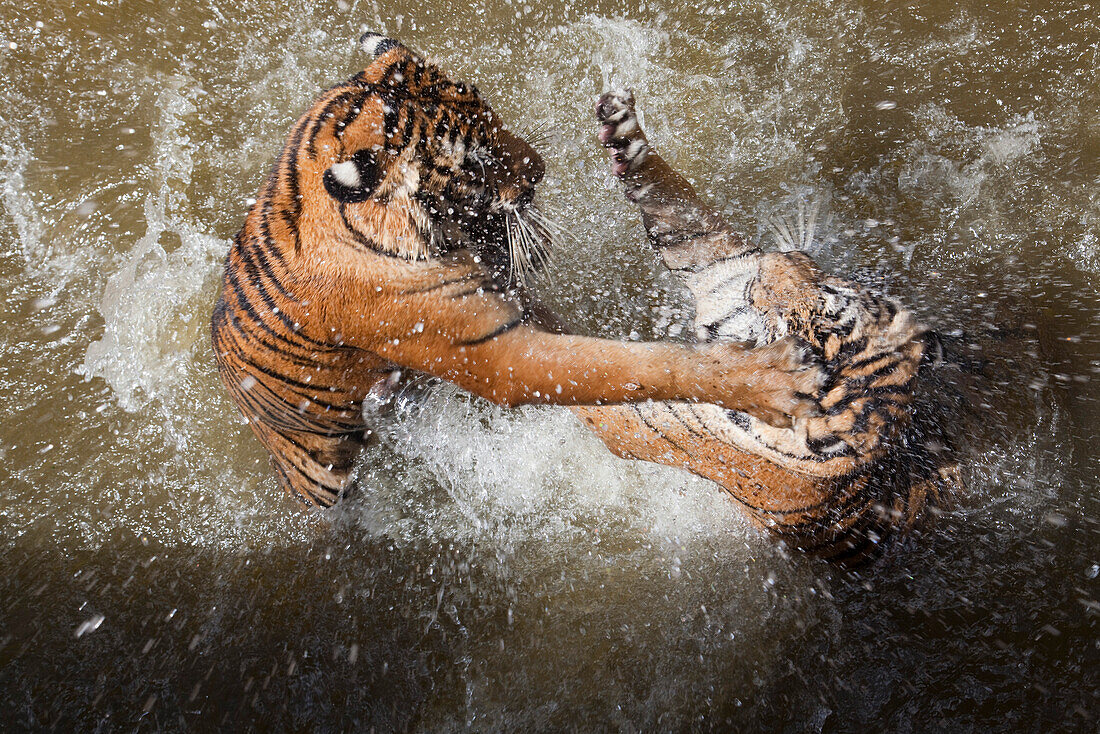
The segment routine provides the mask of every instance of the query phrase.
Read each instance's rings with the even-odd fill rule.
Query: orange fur
[[[298,121],[228,254],[222,293],[212,317],[213,346],[221,377],[255,434],[270,453],[281,485],[307,503],[330,505],[345,492],[366,430],[360,407],[365,396],[402,368],[438,376],[503,406],[535,402],[571,405],[666,400],[710,401],[783,423],[814,408],[795,393],[813,391],[819,378],[789,341],[753,351],[734,344],[688,345],[628,343],[554,333],[538,327],[503,277],[503,231],[508,217],[524,211],[543,172],[542,160],[525,142],[508,132],[474,88],[452,82],[437,68],[400,45],[386,41],[371,65],[349,80],[323,93]]]

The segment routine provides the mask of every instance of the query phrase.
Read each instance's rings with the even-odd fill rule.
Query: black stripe
[[[427,70],[423,64],[417,63],[415,59],[410,58],[405,71],[406,77],[410,76],[411,71],[412,82],[409,86],[409,89],[416,90],[418,94],[423,94],[422,85],[423,87],[423,78]]]
[[[842,502],[825,501],[790,510],[760,510],[763,514],[778,515],[807,514],[817,510],[825,510],[825,514],[814,514],[803,520],[796,522],[786,522],[781,526],[771,526],[772,531],[788,530],[799,533],[805,533],[807,529],[817,526],[821,529],[825,530],[851,515],[850,511],[853,505],[866,502],[870,487],[870,482],[865,482],[857,490],[845,496]],[[847,475],[849,487],[865,475],[861,473]]]
[[[405,113],[405,124],[403,132],[403,138],[406,146],[412,141],[415,122],[418,118],[415,105],[411,102],[407,102],[402,106]]]
[[[837,415],[841,413],[857,400],[864,398],[905,397],[909,395],[909,383],[898,386],[887,385],[866,388],[854,389],[829,408],[825,408],[825,415]]]
[[[247,401],[257,406],[254,415],[256,419],[286,430],[292,430],[332,437],[347,435],[364,429],[365,424],[352,403],[350,408],[336,408],[340,412],[348,412],[352,415],[341,417],[329,411],[318,413],[303,411],[261,381],[255,386],[243,394],[251,399]],[[261,386],[263,390],[257,391],[257,386]]]
[[[630,405],[630,408],[637,414],[639,418],[651,431],[659,436],[665,441],[686,455],[691,456],[691,453],[677,442],[667,436],[648,420],[639,407],[635,405]]]
[[[463,134],[463,147],[468,153],[473,147],[475,131],[475,125],[467,123],[465,132]],[[455,125],[458,126],[458,122],[456,121]]]
[[[868,342],[867,337],[862,337],[853,341],[842,344],[832,361],[835,362],[842,362],[862,352],[866,349]],[[826,332],[827,335],[835,332]]]
[[[263,198],[269,198],[275,194],[277,186],[284,174],[284,165],[289,166],[289,150],[298,146],[305,133],[305,129],[312,120],[308,116],[304,116],[297,121],[292,129],[290,137],[287,144],[276,159],[264,188]]]
[[[277,432],[278,436],[301,451],[312,464],[308,467],[304,467],[294,460],[294,456],[287,452],[281,452],[279,456],[284,462],[288,464],[313,485],[323,489],[338,497],[343,487],[331,485],[320,479],[314,478],[305,468],[317,467],[324,472],[329,471],[316,459],[311,451],[285,433]]]
[[[296,410],[289,410],[283,407],[290,404],[271,391],[259,392],[254,387],[247,391],[230,389],[236,398],[241,409],[250,422],[261,422],[275,429],[284,430],[295,430],[305,432],[316,432],[316,426],[306,420],[303,415]]]
[[[454,342],[459,346],[476,346],[487,342],[523,324],[523,317],[504,323],[486,335],[470,340],[465,340]]]
[[[719,338],[721,328],[737,317],[739,317],[753,310],[747,306],[738,306],[721,318],[704,326],[707,332],[708,340],[713,340]]]
[[[268,329],[264,329],[267,333],[276,337],[281,343],[273,343],[263,339],[259,331],[251,329],[234,315],[229,317],[230,321],[225,330],[225,338],[233,337],[234,343],[234,349],[243,351],[245,347],[236,341],[239,336],[249,342],[258,344],[264,349],[306,367],[314,367],[317,363],[317,350],[287,341],[279,338],[278,334]],[[287,347],[301,350],[301,355],[288,351]]]
[[[238,328],[233,328],[222,335],[222,339],[231,339],[233,343],[233,349],[228,351],[232,351],[236,354],[247,354],[250,350],[238,340],[243,339],[251,344],[247,346],[257,347],[269,354],[274,354],[287,361],[305,368],[313,368],[317,366],[316,350],[309,350],[302,354],[296,354],[288,351],[279,345],[268,341],[262,337],[260,333],[254,331]]]
[[[751,426],[749,416],[742,412],[730,409],[726,411],[726,415],[730,422],[733,423],[744,431],[749,433]]]
[[[332,495],[334,499],[328,502],[327,506],[331,506],[340,495],[343,487],[335,487],[313,477],[289,455],[284,453],[282,456],[288,465],[303,477],[313,490],[320,489]],[[323,499],[327,501],[329,498],[320,498],[310,495],[315,499]],[[298,489],[292,485],[292,489]],[[279,434],[285,438],[285,435]]]
[[[674,406],[668,404],[665,408],[676,420],[680,424],[691,434],[704,440],[717,440],[721,443],[725,444],[708,430],[706,434],[701,433],[685,421]]]
[[[697,300],[701,300],[705,298],[711,298],[718,294],[722,290],[726,287],[726,285],[732,282],[744,279],[746,277],[740,274],[725,278],[716,285],[711,288],[706,294]]]
[[[446,139],[453,144],[454,131],[447,126],[448,116],[443,108],[439,108],[436,112],[434,119],[432,120],[433,126],[431,138],[435,140],[439,140],[441,143]]]
[[[345,113],[338,122],[338,129],[341,135],[346,127],[359,115],[368,98],[373,92],[373,85],[364,89],[360,90],[359,94],[351,99],[351,103]]]
[[[428,258],[422,257],[413,258],[401,253],[395,253],[387,251],[381,248],[379,244],[372,239],[361,233],[352,226],[347,216],[347,204],[341,204],[340,211],[342,220],[349,233],[355,238],[356,242],[364,247],[371,253],[386,257],[408,261],[423,261]]]
[[[668,232],[652,235],[651,239],[659,249],[679,246],[706,235],[706,232],[688,232],[673,230]]]
[[[844,372],[849,372],[863,368],[872,364],[881,359],[887,359],[892,356],[897,357],[893,364],[895,365],[901,362],[902,357],[898,356],[896,352],[881,352],[874,355],[854,361],[843,366]]]
[[[888,398],[879,398],[870,400],[863,406],[860,412],[855,419],[849,433],[853,434],[865,432],[872,413],[882,413],[884,419],[888,421],[894,418],[885,411],[885,407],[895,407],[900,411],[904,411],[907,405]]]
[[[388,146],[390,138],[395,136],[397,128],[399,111],[401,106],[395,97],[390,93],[382,93],[381,98],[383,105],[383,133]],[[403,147],[399,140],[393,147]]]
[[[280,309],[275,300],[267,290],[262,281],[250,281],[250,283],[266,307],[268,312],[275,316],[283,325],[297,337],[312,343],[321,348],[330,349],[331,345],[321,342],[317,342],[294,331],[294,321]],[[234,291],[238,296],[247,295],[237,278],[235,272],[230,274],[233,283]]]
[[[237,250],[243,264],[248,271],[257,276],[266,276],[284,298],[294,303],[298,299],[286,289],[271,264],[267,257],[267,250],[278,248],[272,245],[273,242],[265,215],[261,219],[261,232],[264,239],[257,239],[247,238],[246,242],[238,244]],[[255,258],[251,257],[254,253]]]
[[[856,455],[856,451],[840,437],[835,434],[831,434],[827,436],[818,438],[808,438],[805,442],[806,447],[817,456],[825,456],[829,458],[851,457]],[[838,445],[844,447],[839,450],[834,449]]]
[[[288,191],[290,211],[282,210],[281,214],[294,238],[294,251],[298,253],[301,245],[299,231],[299,221],[301,210],[298,163],[299,149],[307,126],[303,125],[294,131],[288,144],[286,180]],[[310,147],[315,142],[315,133],[310,139]]]
[[[317,159],[316,138],[327,119],[335,119],[335,109],[361,93],[359,89],[349,89],[345,88],[344,91],[330,99],[314,118],[314,123],[307,146],[307,152],[311,159]],[[339,85],[330,91],[335,91],[345,85]]]
[[[304,398],[312,401],[312,397],[317,393],[327,391],[329,386],[322,386],[317,383],[300,381],[273,370],[267,367],[249,359],[246,355],[238,355],[238,357],[243,363],[272,378],[277,380],[283,385],[298,388],[307,392],[299,394]]]
[[[861,379],[867,379],[871,382],[875,382],[879,378],[887,375],[893,373],[903,360],[903,357],[894,355],[883,355],[886,356],[896,356],[896,359],[876,369],[872,372],[862,377]]]
[[[244,310],[251,323],[255,323],[278,340],[295,347],[303,348],[303,345],[325,350],[332,349],[331,345],[316,341],[302,334],[291,328],[288,333],[276,331],[263,320],[255,310],[250,300],[246,298],[246,294],[232,271],[227,271],[227,281],[230,286],[240,308]],[[298,342],[291,340],[290,336],[294,337]]]

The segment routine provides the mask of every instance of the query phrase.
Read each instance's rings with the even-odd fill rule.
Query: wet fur
[[[295,123],[284,148],[231,247],[211,325],[214,353],[223,382],[255,435],[268,450],[281,486],[305,503],[331,506],[346,492],[368,428],[360,408],[367,394],[384,393],[402,370],[434,375],[499,404],[546,403],[588,405],[656,400],[706,400],[761,413],[781,422],[814,409],[797,391],[813,391],[821,377],[789,342],[750,352],[738,346],[624,343],[557,333],[537,326],[531,310],[513,288],[538,261],[551,227],[531,206],[535,185],[542,176],[542,160],[528,144],[507,130],[473,87],[451,81],[442,71],[395,41],[367,33],[362,46],[376,58],[362,72],[323,93]]]
[[[766,343],[791,334],[806,342],[826,369],[826,383],[817,398],[822,412],[788,429],[772,427],[740,412],[707,405],[664,403],[606,408],[574,409],[617,455],[683,467],[721,484],[742,506],[753,521],[793,547],[852,565],[877,555],[891,538],[910,530],[927,517],[930,507],[946,504],[958,489],[959,479],[951,443],[932,411],[913,409],[921,371],[927,372],[936,342],[900,304],[850,282],[824,273],[802,252],[767,253],[749,243],[697,197],[691,186],[651,148],[639,125],[629,91],[604,94],[597,106],[601,140],[612,152],[612,170],[623,181],[627,197],[638,205],[650,240],[666,264],[688,287],[696,303],[695,332],[700,343],[733,340]]]

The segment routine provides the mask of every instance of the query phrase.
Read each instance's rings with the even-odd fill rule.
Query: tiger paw
[[[615,175],[621,177],[636,169],[644,163],[649,151],[648,141],[638,121],[633,94],[630,90],[615,90],[604,93],[598,100],[596,106],[596,115],[600,125],[598,136],[601,143],[612,151],[612,170]]]
[[[748,414],[776,428],[791,428],[796,420],[815,418],[822,413],[817,397],[826,378],[821,366],[809,349],[795,339],[788,337],[768,345],[747,349],[745,344],[722,342],[706,346],[707,353],[720,364],[738,364],[737,370],[731,371],[733,391],[723,405]],[[723,368],[717,367],[714,374],[722,374]]]

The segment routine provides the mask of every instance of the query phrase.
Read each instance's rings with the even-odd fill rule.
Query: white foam
[[[125,258],[120,269],[108,279],[98,308],[105,322],[103,337],[88,346],[82,366],[77,371],[87,378],[100,377],[110,385],[121,406],[130,411],[137,411],[150,399],[164,400],[174,393],[198,349],[207,347],[206,331],[199,315],[208,311],[200,299],[229,243],[204,232],[182,213],[188,203],[185,191],[192,177],[193,142],[182,131],[183,119],[196,109],[183,91],[186,81],[179,78],[159,92],[157,106],[162,116],[154,135],[155,161],[152,179],[156,188],[146,195],[143,207],[146,231]],[[169,253],[163,245],[166,240],[180,243]]]
[[[0,141],[0,164],[4,172],[0,193],[6,211],[14,223],[24,257],[29,264],[44,258],[44,227],[37,209],[26,189],[24,174],[31,159],[30,153],[20,144],[8,141],[19,140],[14,136],[5,135],[5,140]]]
[[[372,517],[367,524],[378,528],[377,518],[394,515],[400,506],[409,540],[422,532],[469,539],[491,538],[507,547],[535,538],[562,543],[591,533],[594,527],[615,525],[617,531],[654,538],[731,535],[744,539],[750,532],[734,505],[712,484],[682,470],[616,458],[566,408],[528,407],[510,411],[469,399],[450,386],[440,386],[414,410],[398,413],[378,427],[402,462],[421,467],[429,480],[446,489],[447,502],[431,496],[411,513],[405,485],[382,489],[366,478],[373,495],[364,503]]]

